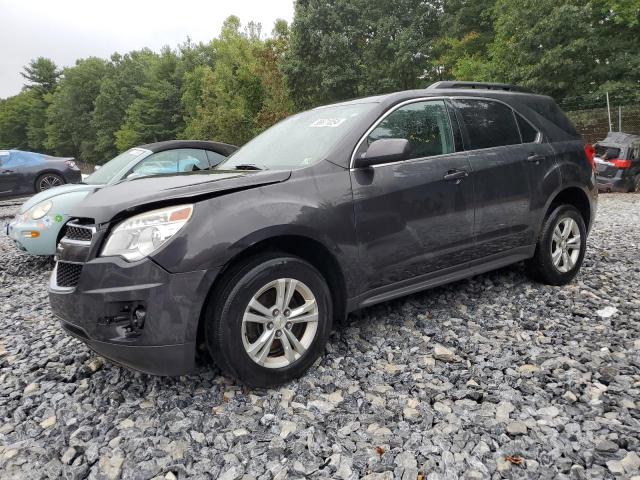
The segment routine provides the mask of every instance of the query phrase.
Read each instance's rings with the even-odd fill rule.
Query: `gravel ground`
[[[243,478],[432,479],[457,478],[629,478],[640,473],[640,195],[621,194],[600,196],[599,213],[581,275],[571,285],[560,288],[531,283],[516,266],[363,310],[332,335],[326,356],[303,378],[276,390],[244,390],[208,367],[189,377],[159,378],[135,373],[96,356],[81,343],[66,336],[50,313],[47,297],[49,261],[19,254],[4,235],[0,241],[0,478],[217,478],[226,480]],[[0,223],[17,211],[17,202],[5,202],[0,208]]]

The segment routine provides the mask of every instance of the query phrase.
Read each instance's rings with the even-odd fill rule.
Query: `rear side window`
[[[533,143],[537,140],[538,132],[533,126],[520,115],[516,113],[516,117],[523,143]]]
[[[518,144],[522,143],[513,111],[504,104],[487,100],[465,99],[452,99],[453,103],[460,113],[462,121],[467,131],[469,144],[466,148],[471,150]]]
[[[387,116],[368,136],[368,144],[380,139],[395,138],[408,139],[411,149],[408,159],[420,158],[450,153],[455,151],[454,141],[451,129],[448,111],[443,101],[423,101],[409,104],[399,108]]]
[[[569,139],[577,139],[581,138],[579,134],[566,116],[553,100],[550,98],[535,96],[529,97],[525,97],[519,101],[544,118],[555,131],[546,132],[550,126],[544,126],[545,130],[545,135],[551,136],[551,141],[559,141]]]

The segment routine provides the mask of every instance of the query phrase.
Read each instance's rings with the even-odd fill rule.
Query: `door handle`
[[[460,183],[462,180],[468,176],[468,172],[465,170],[451,170],[446,174],[445,174],[443,178],[445,181],[452,182]]]
[[[526,160],[529,162],[534,163],[538,163],[546,158],[545,156],[538,154],[530,154],[527,158]]]
[[[12,170],[2,170],[0,173],[4,174],[8,174],[13,173],[15,172]]]

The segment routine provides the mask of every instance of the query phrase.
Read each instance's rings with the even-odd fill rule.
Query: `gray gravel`
[[[597,220],[581,276],[573,284],[562,288],[540,286],[525,278],[519,265],[361,311],[332,335],[326,356],[304,378],[276,390],[243,390],[211,368],[202,367],[196,375],[178,378],[159,378],[135,373],[96,356],[79,342],[66,336],[50,313],[47,297],[49,261],[20,255],[3,235],[0,241],[0,478],[165,478],[276,479],[293,478],[381,479],[506,478],[640,478],[640,195],[601,195]],[[0,223],[18,209],[15,201],[0,206]]]

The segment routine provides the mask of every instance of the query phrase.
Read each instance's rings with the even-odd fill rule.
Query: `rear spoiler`
[[[431,89],[468,89],[491,90],[509,91],[527,93],[533,93],[532,91],[520,86],[509,84],[499,83],[483,82],[461,81],[440,81],[432,84],[426,88]]]

